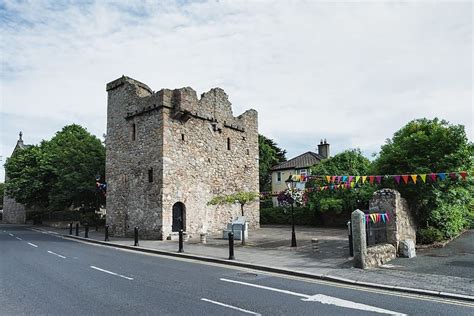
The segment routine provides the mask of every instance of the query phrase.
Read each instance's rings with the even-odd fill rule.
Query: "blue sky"
[[[26,143],[35,144],[50,138],[66,124],[78,123],[100,138],[106,131],[106,97],[105,84],[124,74],[148,84],[153,90],[191,86],[200,94],[214,87],[222,87],[230,97],[235,116],[252,107],[259,112],[259,131],[288,151],[289,158],[315,148],[321,138],[326,138],[331,145],[331,154],[358,147],[368,156],[378,151],[388,137],[410,120],[423,117],[440,117],[453,123],[465,125],[469,138],[473,141],[472,2],[364,2],[272,1],[20,1],[0,0],[0,45],[1,71],[0,78],[1,148],[2,164],[11,153],[21,130]],[[5,175],[0,168],[0,182]]]

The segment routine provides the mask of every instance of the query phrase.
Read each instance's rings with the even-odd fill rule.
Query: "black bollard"
[[[139,246],[138,237],[138,232],[139,228],[137,227],[135,227],[134,230],[134,246]]]
[[[69,225],[69,235],[72,235],[73,228],[73,224],[72,221]]]
[[[229,245],[229,260],[235,260],[234,251],[234,234],[231,232],[228,233]]]
[[[106,225],[105,228],[105,240],[103,241],[109,241],[109,225]]]
[[[348,232],[349,246],[349,252],[351,257],[355,256],[354,255],[353,248],[353,242],[352,229],[352,225],[350,221],[347,224],[348,228]]]
[[[87,238],[89,238],[88,234],[89,232],[89,227],[87,223],[85,226],[85,233],[84,237]]]
[[[183,246],[183,231],[182,228],[179,232],[179,248],[178,252],[182,253],[183,251],[184,253]]]
[[[76,227],[75,236],[79,236],[79,223],[76,223]]]

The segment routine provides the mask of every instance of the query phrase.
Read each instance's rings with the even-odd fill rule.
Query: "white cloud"
[[[333,153],[352,147],[359,147],[366,153],[376,152],[386,139],[411,119],[437,116],[458,124],[464,124],[471,139],[473,134],[472,91],[472,8],[471,2],[445,3],[414,2],[410,3],[336,3],[301,1],[250,2],[236,1],[179,2],[165,1],[119,2],[93,1],[79,5],[53,1],[5,1],[0,5],[1,33],[1,74],[2,157],[9,156],[16,140],[18,131],[23,129],[25,142],[35,143],[51,137],[62,125],[74,122],[81,124],[100,137],[105,132],[106,100],[105,84],[124,74],[146,83],[154,90],[191,86],[200,93],[218,85],[225,89],[234,105],[234,113],[239,114],[251,106],[259,111],[260,131],[288,150],[290,157],[315,148],[320,138],[326,138],[333,146]]]

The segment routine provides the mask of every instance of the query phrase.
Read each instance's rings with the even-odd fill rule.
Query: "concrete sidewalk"
[[[228,241],[221,238],[217,235],[207,237],[207,244],[201,244],[198,240],[192,239],[184,243],[184,254],[177,253],[178,247],[178,241],[163,241],[139,240],[139,247],[133,247],[133,238],[115,238],[111,237],[109,242],[103,242],[105,232],[90,230],[88,241],[140,251],[154,252],[164,255],[182,256],[188,258],[242,266],[273,272],[303,276],[340,282],[408,292],[469,300],[474,301],[474,279],[443,274],[419,273],[394,269],[388,265],[384,268],[361,270],[352,267],[352,258],[349,257],[347,235],[347,231],[343,229],[326,229],[318,228],[296,227],[298,244],[296,249],[290,247],[291,228],[285,226],[267,226],[249,233],[249,239],[246,246],[242,246],[239,241],[235,241],[235,261],[228,260]],[[43,227],[47,231],[53,231],[68,237],[78,238],[69,234],[69,230]],[[311,238],[318,238],[320,251],[316,253],[311,247]],[[82,227],[79,239],[83,240],[84,233]]]

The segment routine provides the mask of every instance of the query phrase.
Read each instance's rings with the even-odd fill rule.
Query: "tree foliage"
[[[271,190],[271,167],[281,162],[286,161],[286,150],[279,148],[277,144],[272,140],[260,134],[259,135],[259,174],[260,192],[269,191]]]
[[[241,213],[243,217],[244,215],[244,206],[249,203],[258,199],[259,198],[259,194],[255,192],[237,192],[237,193],[226,195],[220,195],[216,196],[207,203],[209,205],[217,205],[230,204],[239,203],[241,207]]]
[[[105,149],[99,139],[89,133],[83,127],[74,124],[65,127],[60,131],[49,141],[43,141],[37,146],[30,146],[17,152],[7,160],[5,166],[9,179],[6,185],[7,192],[19,202],[31,207],[35,207],[52,211],[63,210],[72,206],[88,210],[96,209],[105,202],[103,197],[97,193],[95,186],[95,179],[97,175],[104,175],[105,167]]]
[[[358,207],[361,208],[368,206],[368,202],[375,190],[374,186],[362,186],[353,190],[342,189],[338,190],[316,191],[308,193],[308,200],[309,206],[317,212],[322,213],[327,212],[331,212],[339,214],[343,212],[349,212]],[[371,167],[371,163],[368,159],[364,157],[359,149],[347,150],[332,157],[321,161],[320,163],[311,168],[312,175],[319,175],[323,176],[330,175],[367,175]],[[324,177],[323,178],[311,181],[307,186],[314,187],[328,185]]]
[[[452,125],[445,121],[436,118],[432,120],[426,119],[418,119],[410,122],[395,133],[392,139],[387,140],[374,164],[375,172],[382,174],[419,174],[435,172],[449,172],[472,171],[474,146],[467,138],[464,127],[460,125]],[[451,238],[469,225],[470,218],[473,214],[473,200],[474,192],[472,178],[468,181],[456,181],[448,180],[432,183],[421,183],[395,187],[407,200],[411,208],[415,213],[421,231],[429,232],[430,236],[441,236],[445,238]],[[434,241],[423,236],[419,239],[427,242]]]

